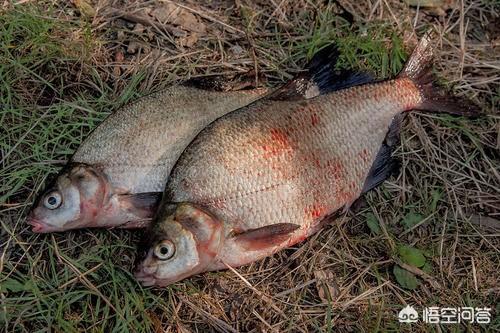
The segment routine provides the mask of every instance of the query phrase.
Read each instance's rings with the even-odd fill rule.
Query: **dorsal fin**
[[[273,93],[270,98],[276,100],[300,100],[307,99],[357,85],[373,82],[373,78],[369,75],[365,73],[354,72],[349,70],[335,70],[339,55],[338,46],[331,44],[316,53],[306,67],[307,71],[299,74],[285,85]]]
[[[192,78],[182,82],[183,86],[193,87],[198,89],[212,91],[218,91],[223,92],[256,89],[264,89],[256,87],[256,79],[254,70],[249,72],[231,77],[221,75],[198,77]],[[260,75],[258,77],[259,85],[265,83],[265,78]]]

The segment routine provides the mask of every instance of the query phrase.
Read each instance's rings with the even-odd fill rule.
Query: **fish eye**
[[[57,191],[53,191],[45,196],[44,201],[44,206],[47,208],[52,210],[57,208],[61,205],[62,201],[62,198],[59,192]]]
[[[173,243],[169,240],[164,240],[156,245],[154,249],[154,254],[157,258],[161,260],[165,260],[169,259],[174,255],[175,251],[175,247]]]

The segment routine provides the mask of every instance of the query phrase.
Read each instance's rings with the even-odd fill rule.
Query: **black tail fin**
[[[425,34],[417,46],[402,71],[398,76],[400,78],[410,78],[420,90],[423,100],[424,101],[414,109],[437,112],[443,112],[457,115],[472,116],[479,116],[479,108],[468,99],[447,95],[439,88],[434,85],[434,76],[432,75],[431,68],[433,53],[433,46],[430,32]]]
[[[306,67],[307,71],[299,74],[285,85],[273,93],[270,98],[277,100],[294,100],[307,99],[339,90],[373,81],[372,77],[364,73],[359,73],[347,70],[335,70],[339,55],[339,51],[335,44],[331,44],[316,53]]]

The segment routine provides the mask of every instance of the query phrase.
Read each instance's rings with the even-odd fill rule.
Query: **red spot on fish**
[[[361,159],[365,162],[368,162],[369,160],[370,154],[369,156],[369,152],[365,147],[360,153],[359,151],[359,155]]]
[[[284,130],[276,128],[272,128],[270,131],[270,139],[268,144],[266,139],[266,144],[262,145],[262,148],[265,152],[264,157],[269,158],[283,153],[291,150],[291,146],[288,134]]]
[[[212,239],[210,239],[210,241],[206,243],[198,243],[197,246],[198,253],[202,253],[211,257],[215,257],[218,253],[212,249],[210,242]],[[213,236],[211,237],[213,238]]]
[[[285,146],[289,146],[289,143],[288,134],[284,131],[280,129],[274,128],[272,129],[271,130],[271,136],[272,140],[278,142],[283,145]]]
[[[315,164],[318,168],[321,167],[321,162],[319,158],[315,157],[314,160]]]
[[[313,127],[317,126],[319,123],[319,117],[316,113],[312,113],[314,114],[311,114],[311,123]]]
[[[345,173],[343,164],[340,161],[330,160],[328,161],[327,162],[327,168],[328,170],[333,176],[337,181],[341,179],[344,174]]]
[[[325,215],[326,209],[323,205],[315,204],[311,207],[309,207],[305,209],[305,211],[306,217],[310,217],[311,218],[316,219]]]

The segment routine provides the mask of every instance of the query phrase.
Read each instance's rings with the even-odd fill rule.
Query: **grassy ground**
[[[499,6],[495,1],[449,1],[454,4],[439,17],[439,8],[418,10],[398,1],[339,1],[350,15],[345,15],[338,5],[321,1],[217,2],[221,4],[182,2],[196,18],[198,33],[167,24],[136,25],[135,18],[117,19],[117,9],[134,14],[139,4],[110,1],[41,2],[0,6],[0,332],[127,332],[252,331],[256,332],[361,331],[492,331],[500,329],[499,309],[500,129],[498,112],[500,91]],[[438,33],[436,72],[448,88],[479,103],[489,115],[476,121],[448,116],[416,113],[407,118],[397,155],[401,160],[401,172],[367,195],[357,209],[305,243],[237,271],[205,274],[164,289],[141,289],[131,274],[139,232],[86,230],[50,235],[33,235],[25,222],[26,213],[47,179],[58,171],[86,135],[109,113],[133,98],[189,77],[219,74],[230,76],[254,70],[259,85],[276,85],[291,77],[321,47],[335,40],[343,52],[341,66],[365,69],[384,79],[398,72],[416,40],[414,32],[422,33],[430,27]],[[398,324],[397,312],[408,303],[420,310],[426,306],[468,306],[493,307],[490,325],[459,325]],[[419,264],[404,254],[408,247],[418,256]],[[409,281],[397,280],[401,265]]]

